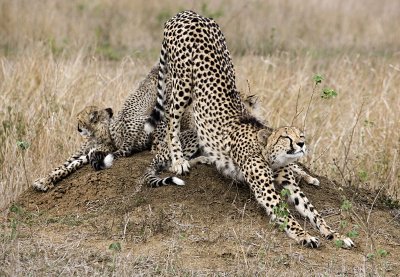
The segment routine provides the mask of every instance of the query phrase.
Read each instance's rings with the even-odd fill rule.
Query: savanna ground
[[[267,275],[307,276],[316,275],[396,276],[400,273],[399,193],[400,101],[398,96],[400,84],[400,3],[396,1],[167,1],[160,2],[131,0],[111,1],[46,1],[0,0],[0,211],[0,276],[87,275]],[[182,9],[191,9],[216,19],[226,37],[236,70],[238,88],[246,94],[257,94],[263,104],[263,115],[271,126],[290,125],[305,126],[310,152],[302,162],[321,179],[321,188],[302,186],[308,196],[333,227],[352,236],[358,247],[353,250],[343,250],[333,242],[323,241],[322,249],[314,250],[299,247],[268,221],[268,217],[257,205],[247,187],[223,178],[210,167],[202,166],[192,170],[185,187],[152,189],[138,186],[135,181],[151,158],[148,152],[115,162],[113,169],[95,173],[88,167],[72,175],[48,193],[37,193],[30,188],[31,182],[62,161],[79,145],[80,139],[76,131],[75,114],[90,103],[119,110],[124,100],[157,61],[164,21]],[[325,78],[315,89],[313,77],[318,73]],[[321,97],[323,89],[328,95]]]

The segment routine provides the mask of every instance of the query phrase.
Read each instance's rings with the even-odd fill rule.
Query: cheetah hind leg
[[[314,207],[307,198],[296,183],[293,172],[284,167],[276,173],[274,177],[275,181],[278,185],[282,184],[284,188],[289,190],[289,194],[288,199],[290,203],[294,204],[296,209],[303,217],[308,218],[311,224],[328,240],[339,240],[343,241],[342,247],[348,249],[354,247],[353,241],[349,238],[341,235],[329,227],[323,218]]]
[[[185,185],[185,182],[179,178],[174,176],[163,178],[158,177],[157,173],[166,168],[171,164],[170,154],[167,143],[164,141],[159,140],[156,147],[158,150],[150,165],[146,170],[140,182],[141,183],[146,183],[150,185],[150,187],[157,187],[167,185],[176,185],[180,186]],[[196,130],[190,129],[185,131],[180,134],[180,139],[182,143],[183,153],[185,159],[189,159],[193,157],[199,150],[199,145]]]

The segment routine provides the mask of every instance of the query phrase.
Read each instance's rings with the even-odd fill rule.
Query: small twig
[[[313,87],[312,93],[308,104],[304,119],[303,124],[303,130],[305,133],[306,121],[308,114],[311,104],[312,100],[316,90],[316,88],[318,84],[317,82],[316,82]]]
[[[303,106],[299,112],[298,111],[299,98],[300,96],[301,86],[300,86],[297,94],[296,103],[295,110],[295,114],[292,120],[291,125],[292,127],[293,125],[293,123],[302,112],[303,112],[304,108]]]
[[[350,139],[350,140],[347,147],[345,147],[345,156],[343,165],[342,170],[344,172],[346,168],[348,162],[349,152],[350,154],[351,145],[353,141],[354,136],[356,127],[358,123],[361,116],[362,111],[365,104],[365,98],[362,103],[359,111],[356,116],[356,120],[351,130]]]
[[[343,179],[344,183],[347,184],[347,181],[344,175],[344,171],[343,173],[341,169],[337,163],[335,157],[333,160],[333,163],[338,170],[342,179]]]
[[[234,228],[232,229],[236,239],[238,241],[243,257],[246,267],[247,268],[249,267],[248,262],[247,260],[245,251],[241,242]]]
[[[250,83],[248,79],[246,79],[248,90],[248,95],[251,95],[251,90]]]
[[[124,216],[124,220],[125,222],[123,231],[123,235],[122,239],[125,240],[127,227],[128,224],[130,219],[129,216],[129,212],[127,212]]]

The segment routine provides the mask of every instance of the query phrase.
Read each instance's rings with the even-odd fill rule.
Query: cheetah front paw
[[[186,173],[188,173],[190,168],[190,162],[184,159],[180,159],[176,161],[171,165],[171,171],[179,175]]]
[[[320,181],[316,178],[309,176],[308,175],[305,179],[305,180],[308,185],[319,186],[320,186]]]
[[[45,192],[55,186],[53,185],[52,181],[49,178],[45,177],[46,178],[40,178],[34,181],[33,186],[36,190]]]
[[[331,240],[337,241],[341,241],[341,243],[339,243],[340,246],[345,249],[350,249],[354,247],[355,247],[355,245],[353,241],[349,238],[345,236],[339,235],[338,233],[334,233],[326,237],[326,239]]]
[[[311,236],[307,234],[304,237],[299,240],[299,243],[304,246],[306,247],[313,248],[317,248],[321,245],[320,244],[319,238]]]

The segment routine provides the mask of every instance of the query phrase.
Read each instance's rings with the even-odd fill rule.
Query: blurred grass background
[[[113,107],[116,112],[126,97],[157,61],[162,38],[163,23],[169,18],[184,9],[191,9],[205,16],[215,18],[225,35],[237,73],[238,88],[246,93],[257,93],[263,103],[263,114],[271,126],[291,124],[296,113],[303,111],[294,121],[300,128],[313,90],[313,76],[318,73],[325,77],[321,85],[316,88],[306,122],[306,131],[310,152],[304,162],[318,174],[325,175],[343,185],[380,189],[395,200],[399,198],[400,101],[398,96],[400,84],[400,2],[395,0],[373,1],[286,0],[254,1],[204,1],[74,0],[70,1],[50,0],[31,1],[25,0],[0,0],[0,169],[0,209],[5,207],[33,182],[67,157],[79,144],[79,136],[76,131],[75,114],[85,106],[91,104]],[[322,99],[319,92],[325,87],[333,88],[338,94],[334,99]],[[18,147],[17,141],[27,142],[30,147]]]

